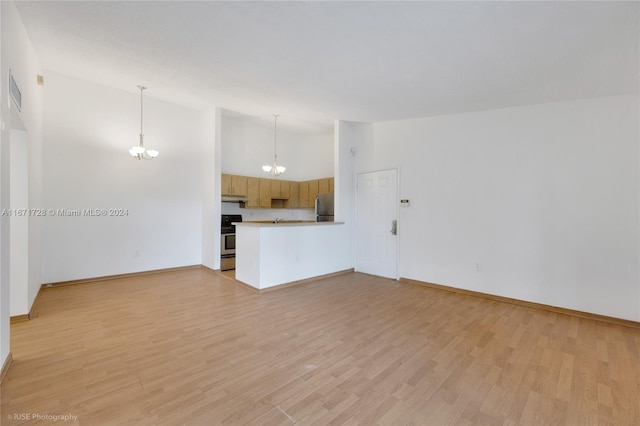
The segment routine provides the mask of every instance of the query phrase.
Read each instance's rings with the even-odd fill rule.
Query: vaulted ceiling
[[[198,108],[215,105],[245,114],[270,118],[273,112],[308,124],[331,125],[333,119],[360,121],[382,121],[637,92],[639,69],[639,2],[271,2],[99,1],[43,2],[31,1],[15,3],[44,68],[49,70],[133,92],[141,82],[150,88],[146,95]]]

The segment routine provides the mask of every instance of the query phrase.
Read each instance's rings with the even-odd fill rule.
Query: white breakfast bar
[[[305,279],[347,270],[354,266],[350,254],[349,239],[343,222],[285,222],[280,223],[246,222],[235,223],[236,227],[236,279],[260,290]]]

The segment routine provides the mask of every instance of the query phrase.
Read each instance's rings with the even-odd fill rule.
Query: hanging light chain
[[[142,122],[143,116],[142,111],[143,113],[142,97],[142,93],[146,87],[142,86],[138,86],[138,89],[140,89],[140,146],[142,146],[144,136],[142,132]]]
[[[286,169],[286,167],[278,165],[277,160],[278,156],[277,151],[277,118],[280,116],[277,114],[273,114],[274,118],[274,161],[273,165],[265,165],[261,168],[267,173],[271,173],[275,176],[278,176],[283,173]]]
[[[159,152],[154,149],[145,149],[144,146],[143,121],[143,91],[147,88],[138,84],[138,87],[140,91],[140,124],[139,145],[132,147],[129,151],[130,155],[135,158],[139,160],[143,159],[147,160],[152,159],[158,156]]]
[[[279,116],[278,114],[274,114],[274,165],[277,165],[277,156],[278,158],[277,149],[277,120]]]
[[[147,88],[143,86],[137,86],[140,90],[140,102],[141,106],[140,119],[141,124],[140,125],[140,146],[143,146],[143,91]]]

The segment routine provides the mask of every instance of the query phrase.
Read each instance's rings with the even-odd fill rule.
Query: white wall
[[[399,272],[403,277],[632,320],[640,321],[639,224],[640,213],[638,95],[628,95],[436,117],[374,124],[371,140],[360,144],[357,157],[358,173],[400,166],[401,198],[411,199],[411,208],[402,208],[399,222],[400,254]]]
[[[269,122],[261,119],[228,117],[223,115],[222,120],[222,136],[221,161],[222,173],[235,174],[259,177],[269,177],[260,169],[264,164],[273,164],[274,148],[274,130],[273,121]],[[278,163],[287,167],[286,172],[280,177],[285,180],[299,181],[329,177],[333,176],[333,134],[330,130],[326,133],[315,134],[289,129],[278,122],[277,142]]]
[[[202,236],[201,241],[202,265],[212,269],[220,269],[220,246],[218,242],[220,238],[220,195],[221,191],[220,178],[220,140],[221,112],[219,108],[214,108],[202,112],[203,139],[202,154],[202,170],[203,174],[202,191]]]
[[[26,315],[30,310],[29,302],[29,214],[25,214],[29,209],[29,161],[28,138],[27,132],[23,130],[12,129],[10,133],[10,195],[10,207],[13,213],[9,219],[10,223],[10,310],[11,316]],[[17,212],[25,212],[24,215]]]
[[[201,112],[153,99],[153,87],[145,91],[144,120],[145,146],[160,150],[160,156],[150,161],[132,159],[127,152],[129,148],[138,143],[140,105],[138,89],[126,92],[50,72],[46,73],[44,121],[44,170],[45,208],[50,209],[126,209],[129,215],[122,217],[46,217],[43,235],[43,282],[54,282],[190,265],[201,263],[202,197],[203,168],[201,153],[205,138]]]
[[[2,165],[0,175],[0,185],[2,192],[0,203],[2,208],[10,208],[10,171],[9,152],[11,129],[22,129],[27,130],[29,150],[29,208],[37,208],[41,205],[42,189],[41,185],[42,123],[42,88],[36,84],[36,76],[42,72],[37,58],[14,4],[10,2],[0,2],[0,62],[1,66],[0,73],[0,100],[0,113],[2,121],[0,159]],[[9,353],[10,278],[9,261],[9,251],[10,223],[7,217],[2,217],[0,231],[0,365],[5,361]],[[29,280],[27,292],[22,291],[22,297],[27,297],[26,303],[21,302],[30,308],[36,296],[41,282],[40,254],[40,237],[41,219],[33,216],[29,221]],[[22,93],[22,112],[8,104],[7,83],[10,69]]]
[[[344,231],[347,237],[346,242],[349,249],[348,254],[351,267],[355,267],[355,235],[356,183],[355,176],[357,151],[359,146],[364,145],[371,140],[372,132],[372,124],[341,121],[335,121],[335,156],[334,160],[335,164],[335,221],[345,222]]]

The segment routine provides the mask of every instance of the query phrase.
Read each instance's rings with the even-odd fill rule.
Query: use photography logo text
[[[17,420],[22,421],[33,420],[40,421],[59,422],[57,421],[66,422],[76,422],[78,416],[70,414],[56,414],[34,413],[14,413],[7,416],[8,420]]]

